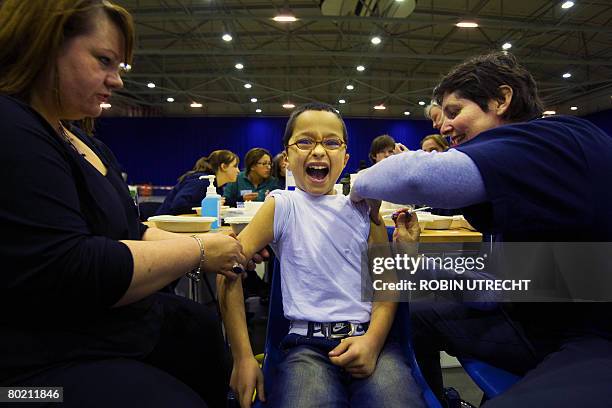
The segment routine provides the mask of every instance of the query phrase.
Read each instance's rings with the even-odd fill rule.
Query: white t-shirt
[[[280,261],[284,313],[286,318],[293,321],[334,322],[341,321],[366,322],[370,320],[371,302],[361,302],[361,257],[367,250],[367,243],[370,227],[368,209],[365,203],[354,204],[349,198],[343,195],[313,196],[301,190],[297,189],[293,191],[274,190],[271,195],[275,200],[274,229],[274,238],[272,246]]]

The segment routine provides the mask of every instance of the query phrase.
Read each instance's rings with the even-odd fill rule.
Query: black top
[[[200,176],[209,175],[214,175],[214,173],[202,172],[196,172],[187,176],[173,188],[155,214],[162,215],[175,215],[195,213],[192,207],[200,207],[202,201],[205,197],[207,188],[209,185],[209,179],[199,179]],[[223,196],[223,187],[217,187],[216,177],[214,183],[218,195]]]
[[[158,309],[150,298],[119,308],[110,309],[125,293],[132,279],[133,259],[127,246],[118,241],[124,239],[139,240],[147,227],[138,222],[137,210],[121,177],[116,160],[106,146],[76,129],[72,129],[100,158],[108,170],[106,177],[100,173],[66,141],[34,110],[14,98],[0,95],[0,133],[2,140],[0,159],[3,192],[0,202],[0,257],[3,263],[0,284],[0,383],[15,381],[29,373],[77,359],[111,356],[143,356],[153,348],[160,327]]]
[[[478,231],[494,234],[506,242],[612,242],[612,190],[606,180],[612,173],[612,137],[588,121],[576,117],[556,116],[494,128],[455,148],[470,156],[482,174],[487,196],[486,202],[462,209],[466,218]],[[587,334],[597,334],[612,338],[612,303],[515,303],[509,312],[531,330],[544,332],[551,337]],[[599,274],[609,274],[609,266],[595,270],[576,270],[586,280]]]

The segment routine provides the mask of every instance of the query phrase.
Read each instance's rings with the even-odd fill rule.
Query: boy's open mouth
[[[316,181],[321,181],[325,179],[329,172],[329,167],[325,164],[316,164],[318,165],[311,164],[306,167],[306,174],[311,178]]]

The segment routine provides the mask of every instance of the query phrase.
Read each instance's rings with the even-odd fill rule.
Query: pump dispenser
[[[215,175],[207,175],[205,176],[200,176],[199,179],[209,179],[209,185],[206,191],[206,195],[202,201],[201,205],[202,209],[201,214],[203,216],[216,217],[216,221],[212,222],[211,228],[215,229],[219,228],[220,222],[220,218],[221,196],[217,194],[216,189],[214,185]]]

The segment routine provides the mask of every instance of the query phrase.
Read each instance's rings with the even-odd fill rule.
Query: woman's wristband
[[[198,244],[200,251],[200,257],[197,269],[195,269],[187,274],[188,277],[196,281],[199,281],[203,264],[205,260],[205,255],[204,246],[202,241],[201,238],[196,235],[191,235],[192,238],[195,239]]]

